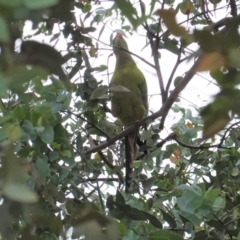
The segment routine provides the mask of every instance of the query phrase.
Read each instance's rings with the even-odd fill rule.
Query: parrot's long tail
[[[133,165],[135,156],[136,148],[136,141],[137,131],[126,136],[125,143],[125,149],[126,167],[126,180],[125,178],[126,183],[126,187],[125,189],[126,193],[129,193],[131,188],[132,183],[132,179]]]

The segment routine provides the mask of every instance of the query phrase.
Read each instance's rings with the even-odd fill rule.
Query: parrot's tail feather
[[[132,192],[129,190],[131,189],[132,179],[133,165],[135,156],[136,146],[136,133],[134,133],[127,136],[126,137],[125,144],[125,148],[126,166],[126,193]]]

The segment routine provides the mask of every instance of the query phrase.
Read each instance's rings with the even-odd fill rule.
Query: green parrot
[[[114,53],[116,57],[116,64],[114,72],[111,81],[111,86],[115,86],[119,85],[125,87],[130,91],[112,91],[111,105],[112,114],[120,120],[125,128],[133,124],[138,120],[140,120],[146,116],[148,111],[148,99],[147,86],[145,78],[143,74],[137,66],[130,53],[124,50],[128,50],[128,46],[126,41],[124,39],[122,34],[118,33],[113,40],[113,47]],[[137,131],[126,136],[126,144],[125,148],[126,154],[126,192],[131,192],[131,183],[133,164],[135,156],[136,143]]]

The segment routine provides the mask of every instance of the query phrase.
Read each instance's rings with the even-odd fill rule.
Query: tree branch
[[[230,0],[231,15],[234,17],[237,16],[237,12],[236,1],[234,0]]]
[[[154,61],[155,65],[155,69],[157,74],[158,79],[161,93],[162,99],[162,104],[164,104],[166,100],[166,92],[165,92],[163,80],[160,67],[158,56],[158,47],[159,39],[156,39],[156,41],[154,44],[153,38],[151,34],[149,34],[149,31],[147,27],[148,34],[147,35],[150,42],[151,47]]]

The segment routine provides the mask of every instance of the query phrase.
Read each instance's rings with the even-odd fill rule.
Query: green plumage
[[[112,92],[112,112],[114,116],[121,120],[124,126],[127,127],[133,124],[138,120],[142,119],[147,115],[148,109],[148,105],[147,86],[145,78],[142,72],[140,71],[132,57],[128,52],[123,49],[128,50],[127,44],[122,35],[118,33],[113,41],[114,53],[116,57],[116,66],[111,81],[111,85],[115,86],[119,85],[123,86],[131,92]],[[127,136],[127,140],[128,146],[126,146],[126,191],[129,192],[132,171],[135,152],[135,143],[136,133],[133,133]]]

